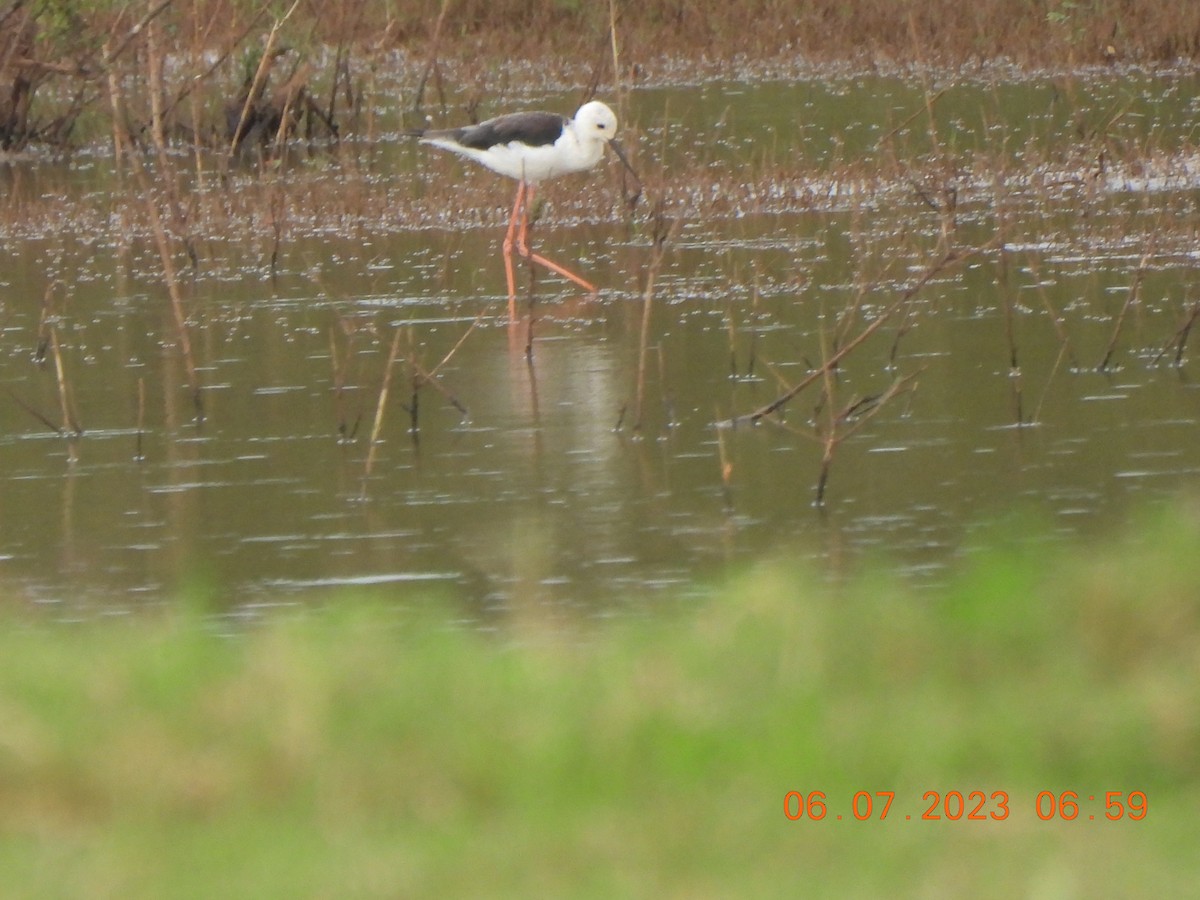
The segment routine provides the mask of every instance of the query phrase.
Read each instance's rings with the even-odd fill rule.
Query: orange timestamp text
[[[1057,792],[1045,790],[1035,794],[1033,809],[1038,819],[1072,821],[1079,819],[1118,821],[1124,819],[1139,821],[1147,817],[1148,809],[1147,794],[1142,791],[1111,791],[1084,795],[1072,790]],[[897,819],[902,813],[892,813],[895,791],[856,791],[841,811],[825,792],[817,790],[806,792],[792,790],[784,795],[784,815],[790,821],[852,818],[859,821],[886,820],[890,813]],[[1008,791],[930,791],[923,792],[921,806],[901,816],[906,820],[1001,821],[1009,818],[1013,806]]]

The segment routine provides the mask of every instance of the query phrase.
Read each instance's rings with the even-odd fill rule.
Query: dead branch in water
[[[1173,364],[1176,368],[1181,366],[1185,346],[1191,330],[1200,317],[1200,302],[1196,302],[1192,306],[1187,318],[1176,332],[1166,343],[1153,360],[1152,365],[1157,365],[1171,346],[1175,346]]]
[[[1156,230],[1151,237],[1143,254],[1135,270],[1133,280],[1127,293],[1125,301],[1115,320],[1113,332],[1110,338],[1104,358],[1096,369],[1101,372],[1108,371],[1127,313],[1138,301],[1141,285],[1148,267],[1149,261],[1153,255],[1156,248],[1159,231]]]
[[[822,404],[828,411],[827,428],[819,436],[822,446],[822,460],[815,492],[814,506],[824,507],[826,489],[835,454],[842,443],[874,416],[891,400],[916,388],[915,380],[923,369],[905,376],[896,378],[882,394],[854,398],[839,410],[834,401],[835,382],[829,367],[822,367],[824,386]]]
[[[765,418],[777,412],[805,389],[834,369],[846,356],[863,343],[909,304],[918,293],[937,275],[952,266],[992,248],[996,244],[994,240],[985,245],[962,250],[952,249],[927,267],[918,279],[853,338],[837,349],[823,361],[820,367],[812,371],[804,378],[773,401],[748,414],[718,423],[718,427],[735,427],[746,424],[755,425]]]

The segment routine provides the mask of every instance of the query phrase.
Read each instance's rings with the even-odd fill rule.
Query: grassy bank
[[[193,612],[62,626],[7,612],[0,652],[0,864],[9,896],[233,897],[364,896],[1183,896],[1199,874],[1190,834],[1200,791],[1200,563],[1200,518],[1194,508],[1147,520],[1121,541],[1048,558],[1028,535],[998,540],[938,596],[911,596],[893,584],[869,578],[835,591],[787,565],[766,566],[730,581],[708,604],[657,619],[562,627],[534,616],[491,635],[445,627],[443,615],[345,596],[229,638]],[[784,813],[787,792],[825,793],[826,817],[790,821]],[[852,803],[860,790],[873,795],[871,815],[857,822]],[[1078,792],[1079,817],[1064,821],[1061,802],[1065,791]],[[1121,819],[1105,820],[1107,792],[1120,792]],[[895,792],[886,820],[881,792]],[[940,821],[921,818],[935,804]]]

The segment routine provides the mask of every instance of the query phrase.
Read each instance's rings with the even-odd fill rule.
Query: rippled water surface
[[[1065,536],[1117,522],[1135,499],[1164,497],[1196,485],[1200,471],[1200,397],[1186,324],[1194,303],[1196,78],[1132,75],[941,86],[890,78],[633,90],[626,103],[647,196],[632,225],[616,216],[588,216],[576,193],[615,205],[616,169],[550,185],[536,240],[545,254],[577,266],[604,289],[592,299],[543,274],[509,324],[498,247],[512,186],[403,145],[388,131],[369,149],[383,184],[410,193],[458,179],[475,214],[376,229],[323,227],[283,239],[272,278],[270,234],[202,237],[194,273],[179,253],[181,295],[204,417],[198,416],[159,254],[145,236],[120,240],[120,225],[23,230],[27,207],[122,188],[105,153],[10,164],[0,352],[0,570],[5,596],[78,614],[155,605],[197,584],[230,610],[250,611],[359,585],[400,599],[449,594],[469,619],[515,614],[532,606],[600,616],[691,594],[733,567],[770,553],[805,560],[833,577],[878,556],[915,584],[937,582],[989,524],[1017,507],[1054,521]],[[802,162],[826,177],[894,155],[894,182],[857,199],[818,205],[704,196],[737,190],[709,173],[739,171],[769,188],[772,170]],[[888,310],[952,247],[985,249],[944,266],[839,367],[756,426],[713,427],[771,402]],[[654,261],[652,201],[668,181],[702,199],[664,209],[674,227],[656,276],[645,341],[643,288]],[[830,409],[843,410],[823,508],[813,505]],[[971,160],[1004,158],[1005,187],[978,177]],[[904,161],[935,159],[944,181],[903,175]],[[1074,130],[1087,153],[1055,157],[1051,148]],[[571,106],[573,96],[529,98],[540,106]],[[1068,170],[1078,159],[1093,159],[1096,170]]]

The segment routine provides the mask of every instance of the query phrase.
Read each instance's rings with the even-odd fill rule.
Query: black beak
[[[617,141],[614,139],[609,141],[609,145],[613,150],[635,181],[636,187],[633,194],[627,198],[628,203],[631,211],[636,204],[642,193],[643,188],[641,180],[627,158],[623,149]]]

